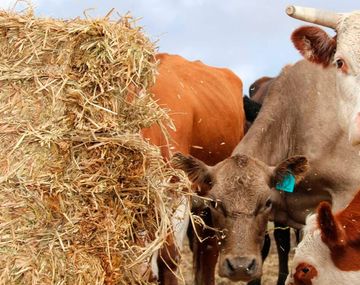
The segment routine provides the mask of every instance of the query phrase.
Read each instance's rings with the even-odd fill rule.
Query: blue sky
[[[360,10],[360,2],[356,0],[337,1],[339,0],[305,0],[301,1],[265,0],[255,0],[249,1],[235,0],[99,0],[33,0],[36,15],[40,16],[60,18],[72,18],[83,15],[83,10],[90,9],[87,13],[94,17],[105,16],[110,9],[115,8],[120,15],[130,11],[135,18],[140,18],[139,25],[143,26],[146,33],[153,41],[157,41],[159,51],[178,54],[191,60],[199,59],[209,65],[231,68],[244,82],[244,94],[248,93],[248,86],[256,79],[264,75],[273,76],[277,75],[283,66],[289,63],[294,63],[301,57],[293,47],[289,39],[292,31],[303,23],[287,16],[284,11],[287,5],[292,4],[320,8],[342,12],[348,12],[354,10]],[[10,8],[16,1],[14,0],[0,0],[0,8]]]

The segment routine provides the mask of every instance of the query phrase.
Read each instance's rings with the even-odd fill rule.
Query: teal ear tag
[[[289,173],[286,173],[281,181],[276,184],[276,189],[278,190],[292,193],[294,190],[296,182],[295,177],[292,173],[288,172]]]

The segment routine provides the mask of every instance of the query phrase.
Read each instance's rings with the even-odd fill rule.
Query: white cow
[[[312,62],[318,63],[326,67],[331,64],[335,64],[338,70],[336,80],[337,91],[342,99],[338,102],[341,104],[339,121],[349,134],[349,138],[352,145],[356,145],[360,144],[360,11],[341,14],[309,8],[290,6],[286,11],[288,15],[301,20],[332,28],[336,31],[336,36],[331,37],[319,27],[311,26],[300,27],[292,33],[292,40],[295,46],[305,58]]]
[[[319,27],[311,26],[301,27],[294,31],[291,38],[295,46],[305,58],[312,62],[320,64],[326,67],[333,63],[338,70],[336,77],[336,89],[340,104],[338,120],[348,133],[351,144],[360,145],[360,11],[344,14],[340,14],[308,8],[290,6],[286,9],[287,14],[295,18],[335,29],[337,36],[331,37]],[[297,248],[293,262],[293,269],[286,282],[287,285],[360,284],[360,191],[350,204],[342,211],[333,216],[329,203],[323,203],[319,206],[317,214],[310,216],[307,220],[303,239]]]

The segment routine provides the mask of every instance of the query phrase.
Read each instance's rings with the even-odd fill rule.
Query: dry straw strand
[[[109,20],[111,12],[102,19],[85,19],[61,20],[37,18],[28,10],[21,13],[10,11],[0,11],[0,224],[0,284],[147,284],[146,265],[153,252],[161,247],[170,228],[170,216],[176,204],[178,194],[187,183],[185,177],[166,165],[156,147],[150,145],[141,138],[140,130],[153,124],[171,124],[165,111],[159,108],[148,92],[148,88],[154,84],[156,73],[155,48],[128,15],[117,22]],[[169,183],[174,174],[182,178],[176,183]]]

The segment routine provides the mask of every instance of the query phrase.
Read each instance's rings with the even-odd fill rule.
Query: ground
[[[276,284],[277,280],[278,268],[278,259],[276,247],[275,242],[271,233],[270,235],[272,240],[271,245],[270,253],[264,264],[263,270],[262,285],[272,285]],[[186,243],[184,247],[181,268],[185,281],[185,285],[193,285],[192,255],[191,251],[187,243]],[[247,283],[239,282],[232,282],[227,279],[216,276],[216,285],[242,285]],[[293,255],[294,251],[294,246],[293,242],[295,239],[292,232],[292,249],[290,253],[290,260]]]

